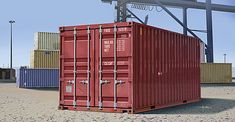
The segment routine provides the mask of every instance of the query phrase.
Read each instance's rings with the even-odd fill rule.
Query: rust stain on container
[[[201,99],[200,86],[200,47],[199,40],[191,37],[161,29],[133,22],[127,22],[123,23],[118,23],[62,27],[60,29],[61,33],[60,70],[60,109],[101,111],[110,112],[121,112],[136,113],[178,105],[199,101]]]

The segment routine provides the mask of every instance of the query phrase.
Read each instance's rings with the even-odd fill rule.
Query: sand
[[[58,110],[58,91],[55,89],[22,89],[16,88],[15,83],[0,83],[0,122],[42,122],[46,121],[53,122],[158,122],[156,121],[163,122],[216,122],[235,122],[235,83],[228,85],[202,85],[202,98],[203,98],[201,102],[175,107],[159,110],[138,114],[127,114],[107,113],[71,111],[63,110]]]

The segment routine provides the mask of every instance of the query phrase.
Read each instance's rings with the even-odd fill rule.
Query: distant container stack
[[[35,32],[34,43],[34,48],[31,52],[30,63],[30,68],[24,68],[24,67],[17,70],[17,86],[21,88],[42,88],[59,87],[59,68],[60,42],[60,37],[59,33],[41,32],[37,32],[36,34]]]
[[[17,70],[17,77],[16,82],[18,87],[21,88],[55,88],[59,86],[59,69],[33,69],[21,68]]]
[[[232,83],[232,64],[228,63],[202,63],[201,66],[201,83]]]
[[[60,37],[59,33],[41,32],[37,32],[36,34],[35,32],[34,43],[34,49],[31,53],[30,62],[30,68],[59,68],[59,57],[60,41]]]
[[[11,80],[10,75],[10,69],[8,68],[0,68],[0,80]],[[13,73],[13,77],[12,75],[13,79],[15,79],[15,69],[12,69]]]

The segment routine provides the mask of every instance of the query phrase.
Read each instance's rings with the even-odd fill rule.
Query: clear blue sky
[[[29,65],[30,59],[30,52],[33,48],[33,43],[34,33],[39,31],[58,32],[58,26],[71,25],[87,24],[96,23],[108,23],[113,22],[115,18],[115,14],[114,5],[105,4],[98,0],[66,0],[68,1],[57,0],[1,0],[0,5],[1,5],[0,10],[0,68],[4,64],[6,68],[9,63],[9,53],[10,27],[8,21],[12,19],[16,20],[16,24],[14,24],[14,51],[13,66],[16,67],[22,66]],[[223,62],[223,54],[226,53],[228,54],[228,62],[235,63],[235,20],[235,14],[218,12],[213,12],[214,37],[215,57],[215,62]],[[182,28],[170,17],[164,12],[155,12],[157,11],[148,12],[136,10],[132,10],[138,15],[143,18],[147,14],[149,14],[149,24],[178,32],[182,32]],[[201,10],[189,10],[189,27],[195,29],[206,29],[205,15],[205,11]],[[218,3],[230,5],[235,5],[234,0],[214,0],[213,3]],[[179,9],[170,9],[178,18],[182,19],[182,11]],[[206,34],[199,34],[204,41],[206,38]]]

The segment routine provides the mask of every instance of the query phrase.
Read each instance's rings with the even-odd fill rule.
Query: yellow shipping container
[[[201,83],[232,83],[232,64],[228,63],[224,64],[226,63],[202,63],[201,66]]]
[[[51,51],[37,50],[33,50],[31,53],[30,67],[33,68],[59,68],[59,51]]]

